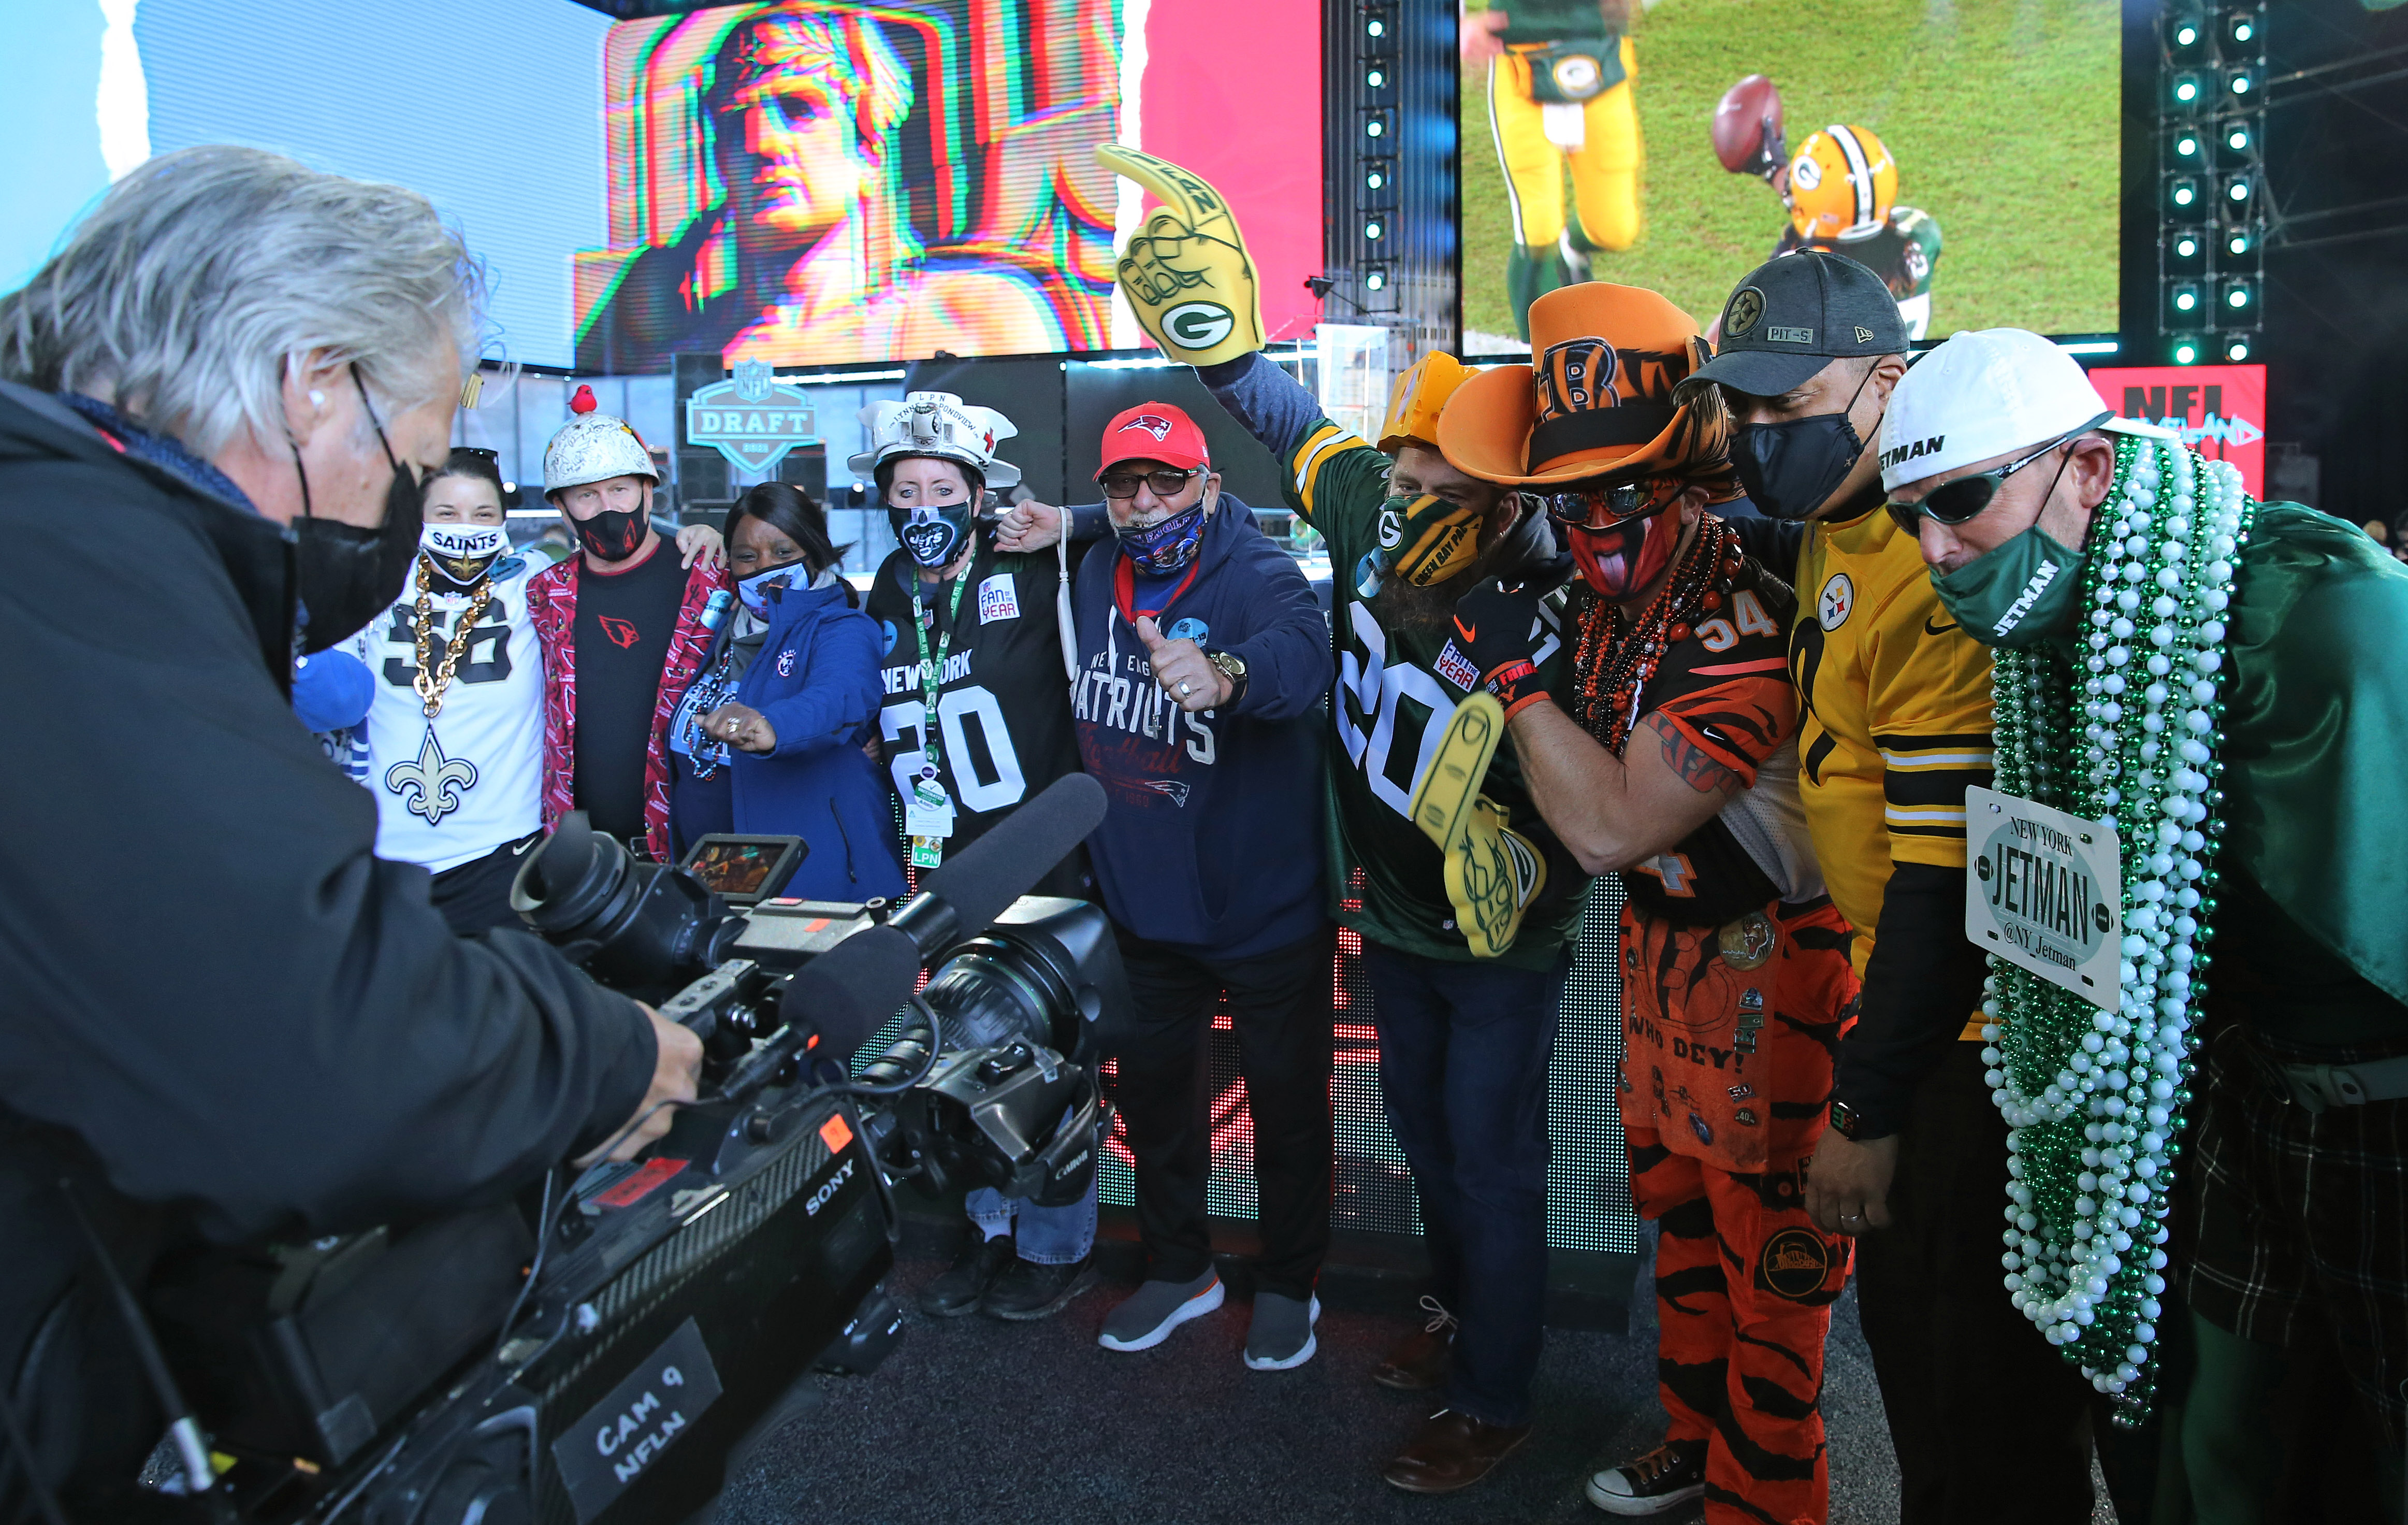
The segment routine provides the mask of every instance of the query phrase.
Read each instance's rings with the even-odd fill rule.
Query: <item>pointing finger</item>
[[[1107,143],[1095,149],[1096,161],[1106,168],[1127,178],[1152,193],[1168,208],[1175,210],[1189,230],[1209,233],[1236,243],[1237,230],[1226,199],[1208,182],[1165,159]]]

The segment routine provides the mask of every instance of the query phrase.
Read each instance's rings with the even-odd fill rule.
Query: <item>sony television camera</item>
[[[1101,790],[1076,775],[1059,782],[924,882],[923,893],[896,908],[765,898],[792,867],[792,839],[722,839],[685,869],[642,864],[572,814],[523,869],[512,899],[524,920],[606,985],[649,1000],[703,1040],[702,1093],[638,1159],[546,1182],[537,1213],[511,1202],[422,1225],[170,1265],[148,1290],[150,1320],[189,1400],[180,1469],[162,1452],[165,1484],[222,1518],[369,1525],[645,1525],[690,1519],[716,1499],[730,1454],[784,1420],[787,1392],[808,1370],[867,1371],[901,1326],[879,1285],[893,1262],[892,1178],[982,1186],[1054,1206],[1084,1195],[1111,1112],[1098,1086],[1096,1030],[1129,1001],[1108,921],[1092,904],[1020,895],[1101,820]],[[202,1434],[231,1466],[200,1489]]]

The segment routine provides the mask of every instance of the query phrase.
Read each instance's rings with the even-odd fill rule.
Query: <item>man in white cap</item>
[[[2408,895],[2408,813],[2396,782],[2408,740],[2408,574],[2355,527],[2293,504],[2257,504],[2229,463],[2205,461],[2162,431],[2110,417],[2073,360],[2035,334],[2002,329],[1958,334],[1906,375],[1884,420],[1880,461],[1893,517],[1917,533],[1939,598],[1968,633],[1994,647],[1998,792],[1970,796],[1972,917],[1992,952],[1984,1058],[2009,1139],[2003,1292],[2100,1392],[2136,1418],[2153,1400],[2152,1348],[2171,1282],[2187,1301],[2200,1367],[2183,1417],[2185,1458],[2202,1518],[2263,1518],[2278,1481],[2265,1412],[2290,1348],[2329,1341],[2379,1435],[2388,1499],[2400,1497],[2408,1357],[2408,949],[2397,921]],[[2188,1194],[2192,1263],[2169,1264],[2167,1217],[2177,1181]]]
[[[548,830],[569,810],[584,810],[594,829],[634,843],[657,861],[670,858],[666,724],[708,655],[710,633],[704,621],[713,595],[732,598],[730,578],[717,556],[688,554],[683,564],[651,524],[651,507],[659,473],[645,444],[625,421],[597,411],[591,389],[580,385],[570,406],[577,416],[555,435],[545,452],[545,494],[561,512],[581,551],[528,580],[526,600],[544,657],[543,821]]]

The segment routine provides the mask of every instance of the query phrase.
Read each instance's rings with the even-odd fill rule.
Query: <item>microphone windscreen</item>
[[[819,1035],[809,1053],[832,1058],[841,1065],[891,1021],[914,989],[921,968],[917,948],[906,934],[889,926],[875,926],[848,938],[800,969],[789,982],[781,1003],[781,1018],[789,1025]]]
[[[953,906],[958,916],[961,934],[968,937],[984,928],[1079,846],[1103,822],[1107,800],[1100,784],[1083,772],[1065,775],[1035,798],[1025,802],[955,857],[952,857],[920,882],[921,892]]]

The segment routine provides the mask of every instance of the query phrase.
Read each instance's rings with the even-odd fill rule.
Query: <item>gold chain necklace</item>
[[[430,678],[429,669],[432,608],[431,579],[424,555],[420,556],[416,570],[417,596],[414,625],[416,669],[414,688],[423,704],[424,717],[431,720],[438,715],[458,664],[467,649],[476,626],[480,623],[493,593],[490,575],[480,579],[473,593],[471,606],[455,626],[437,672]]]

